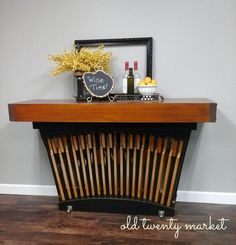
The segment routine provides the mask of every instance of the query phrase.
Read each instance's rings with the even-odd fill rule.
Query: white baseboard
[[[214,192],[210,192],[188,191],[181,191],[181,190],[177,192],[177,201],[184,202],[206,203],[223,204],[231,204],[236,205],[236,193]],[[57,196],[57,194],[56,187],[51,185],[30,185],[8,184],[0,184],[0,194],[8,194],[27,195],[31,195],[52,196]]]
[[[229,204],[236,205],[236,193],[218,192],[209,192],[189,191],[178,191],[177,194],[177,201],[184,202],[206,203],[221,204]]]
[[[43,185],[29,185],[11,184],[0,184],[0,194],[7,194],[26,195],[32,195],[51,196],[57,196],[57,191],[55,186]]]

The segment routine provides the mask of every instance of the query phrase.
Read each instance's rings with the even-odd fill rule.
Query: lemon
[[[150,77],[146,77],[144,80],[146,84],[150,83],[152,79]]]
[[[151,79],[151,85],[157,85],[157,81],[153,79],[152,81]]]
[[[153,85],[157,85],[157,81],[154,79],[149,78],[151,77],[146,77],[145,79],[140,81],[139,84],[139,86],[144,86]]]
[[[144,80],[141,80],[139,83],[140,86],[144,86],[145,84]]]

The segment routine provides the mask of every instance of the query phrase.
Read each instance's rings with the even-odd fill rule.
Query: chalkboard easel
[[[114,81],[112,77],[107,73],[101,70],[99,70],[95,72],[87,72],[83,74],[83,82],[85,87],[89,93],[92,97],[88,97],[87,100],[88,101],[92,101],[92,99],[93,97],[97,98],[102,98],[109,96],[109,94],[111,93],[114,87]],[[111,100],[110,97],[108,97],[109,99],[110,100]]]

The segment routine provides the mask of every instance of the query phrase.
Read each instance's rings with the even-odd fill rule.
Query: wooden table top
[[[84,102],[76,102],[73,100],[35,100],[8,104],[10,121],[27,122],[109,122],[113,123],[120,122],[154,123],[167,122],[172,123],[176,122],[180,123],[201,122],[216,122],[216,108],[217,104],[207,99],[168,99],[163,102],[158,102],[154,101],[150,102],[137,101],[133,102],[90,102],[92,103]]]

